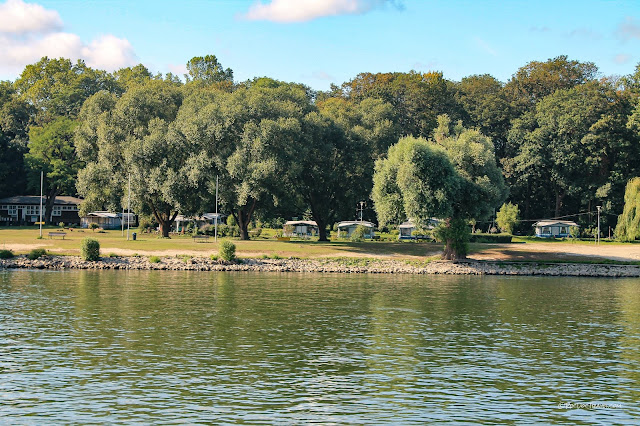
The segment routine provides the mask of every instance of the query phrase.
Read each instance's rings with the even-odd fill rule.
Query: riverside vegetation
[[[465,258],[468,222],[487,230],[491,214],[505,202],[518,207],[522,221],[512,230],[527,233],[534,219],[573,215],[585,230],[594,228],[595,206],[601,206],[602,227],[615,229],[619,213],[625,211],[624,228],[618,228],[620,237],[630,240],[637,238],[637,210],[624,208],[626,183],[640,172],[640,66],[624,77],[602,77],[594,63],[575,61],[564,56],[525,64],[505,83],[487,75],[472,75],[455,83],[438,72],[362,73],[324,93],[301,85],[262,78],[234,82],[232,69],[222,67],[214,55],[192,58],[187,64],[189,79],[184,84],[174,74],[154,75],[141,64],[109,73],[63,59],[42,58],[38,63],[27,66],[16,82],[0,82],[0,177],[16,177],[0,179],[0,196],[38,192],[40,169],[45,171],[45,217],[51,217],[53,202],[59,194],[77,194],[85,198],[81,213],[97,210],[119,211],[130,197],[135,212],[154,221],[166,238],[178,213],[189,215],[210,211],[215,204],[215,181],[219,177],[221,210],[235,218],[241,240],[250,239],[249,228],[257,221],[270,225],[284,217],[305,216],[319,223],[319,240],[328,241],[327,229],[336,221],[351,218],[356,202],[372,199],[362,213],[364,219],[384,224],[412,218],[422,227],[431,214],[446,219],[436,234],[444,243],[444,258]],[[414,185],[418,178],[426,185]]]

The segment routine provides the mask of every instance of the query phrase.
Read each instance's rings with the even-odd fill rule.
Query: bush
[[[499,228],[504,232],[508,234],[512,234],[515,227],[518,221],[519,215],[519,210],[518,206],[511,203],[504,203],[496,215],[496,221]]]
[[[261,228],[256,228],[250,231],[249,232],[251,237],[258,238],[262,233],[263,229]]]
[[[33,260],[37,259],[47,254],[46,250],[41,248],[36,248],[38,249],[32,249],[27,256],[28,259]]]
[[[94,239],[90,238],[86,238],[82,241],[81,248],[81,256],[84,260],[89,261],[96,261],[100,259],[100,245],[98,241]]]
[[[93,231],[94,231],[99,228],[99,225],[96,223],[93,222],[89,224],[89,228]]]
[[[10,250],[2,249],[4,250],[0,250],[0,259],[9,259],[14,257],[14,253]]]
[[[236,256],[235,257],[236,248],[235,244],[227,240],[220,242],[219,250],[219,254],[222,259],[226,261],[230,261],[235,260]]]
[[[150,256],[149,258],[149,262],[152,263],[160,263],[161,261],[160,257],[156,256]]]
[[[363,242],[367,233],[367,228],[361,225],[358,225],[354,231],[352,233],[350,239],[353,242]]]
[[[469,241],[475,243],[512,243],[512,236],[503,234],[480,234],[476,233],[471,235]]]
[[[63,222],[59,222],[58,225],[60,228],[64,228],[65,227],[65,223]]]

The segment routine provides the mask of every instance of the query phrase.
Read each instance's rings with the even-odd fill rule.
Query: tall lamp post
[[[600,240],[600,214],[601,206],[596,206],[597,210],[597,221],[598,219],[597,233],[596,244],[598,244],[599,246]]]

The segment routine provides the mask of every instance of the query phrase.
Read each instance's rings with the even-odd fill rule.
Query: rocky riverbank
[[[244,259],[240,262],[226,262],[198,257],[162,257],[159,262],[151,262],[147,257],[106,257],[99,261],[89,262],[73,256],[53,256],[47,255],[35,260],[30,260],[23,256],[0,260],[0,269],[50,269],[54,270],[77,269],[147,270],[223,271],[291,272],[406,274],[495,275],[531,275],[564,276],[619,277],[640,277],[640,266],[632,265],[588,264],[562,263],[555,264],[529,263],[514,263],[477,261],[453,262],[446,261],[412,262],[396,260],[362,259],[355,258],[321,259]]]

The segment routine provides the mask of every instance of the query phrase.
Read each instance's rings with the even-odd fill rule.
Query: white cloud
[[[36,4],[26,3],[21,0],[8,0],[0,6],[0,33],[21,34],[36,32],[44,33],[62,29],[62,21],[58,13],[53,10],[47,10],[43,7]]]
[[[251,6],[248,11],[243,17],[249,20],[262,20],[287,23],[308,21],[319,18],[329,16],[356,14],[363,14],[387,4],[392,4],[398,8],[402,8],[400,4],[393,0],[273,0],[269,3],[263,3],[259,0]]]
[[[627,54],[617,54],[613,59],[616,64],[623,64],[627,63],[631,60],[631,56]]]
[[[9,0],[5,3],[0,5],[0,74],[7,75],[17,75],[26,65],[37,62],[41,57],[46,56],[53,58],[62,57],[74,60],[82,59],[91,67],[112,71],[122,67],[135,65],[138,61],[133,48],[129,41],[109,34],[101,36],[89,42],[85,42],[76,34],[61,31],[62,21],[57,12],[45,9],[40,5],[24,3],[20,0]],[[6,22],[5,16],[10,17],[14,22],[10,23]]]
[[[640,23],[636,22],[633,17],[627,17],[624,21],[619,24],[616,33],[616,35],[624,41],[627,41],[631,39],[640,39]]]
[[[113,70],[124,67],[134,65],[138,62],[137,57],[132,46],[129,41],[123,38],[119,38],[112,35],[104,35],[81,48],[82,56],[86,61],[89,66],[107,70]]]

